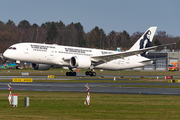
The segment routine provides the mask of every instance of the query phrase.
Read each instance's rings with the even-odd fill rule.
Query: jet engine
[[[53,66],[46,64],[42,64],[32,63],[30,64],[32,69],[37,70],[48,70]]]
[[[90,67],[91,65],[91,61],[88,57],[80,56],[73,56],[72,58],[71,56],[70,62],[70,66],[73,68],[85,68],[86,69]]]

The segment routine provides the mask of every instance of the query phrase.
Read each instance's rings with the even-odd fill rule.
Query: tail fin
[[[137,39],[139,40],[128,50],[132,51],[130,50],[136,50],[145,48],[150,47],[152,41],[157,28],[158,27],[151,27],[139,38],[141,39]]]

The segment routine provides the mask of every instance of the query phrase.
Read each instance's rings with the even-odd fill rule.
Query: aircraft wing
[[[95,66],[98,65],[109,62],[110,61],[121,58],[124,59],[124,58],[129,56],[141,54],[149,50],[155,49],[155,48],[169,45],[176,44],[174,43],[170,44],[168,44],[157,46],[150,47],[142,49],[128,51],[116,53],[114,54],[103,55],[97,56],[91,56],[91,62],[92,60],[95,64]]]
[[[157,48],[157,46],[152,46],[154,47],[150,47],[142,49],[129,51],[121,52],[113,54],[104,55],[98,56],[92,56],[91,59],[93,62],[98,62],[103,61],[103,63],[104,63],[117,59],[121,58],[124,59],[124,58],[129,56],[136,55],[143,53],[149,50],[151,50]]]

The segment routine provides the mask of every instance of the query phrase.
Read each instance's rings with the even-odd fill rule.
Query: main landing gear
[[[77,73],[75,72],[66,72],[66,76],[76,76]]]
[[[70,72],[66,72],[66,76],[76,76],[78,74],[75,72],[73,72],[72,68],[69,68]],[[92,69],[90,71],[86,71],[85,74],[87,76],[96,76],[96,72],[93,72]]]
[[[72,68],[69,68],[70,72],[66,72],[66,76],[76,76],[78,74],[75,72],[73,72]]]
[[[96,72],[93,72],[93,70],[94,66],[92,64],[90,67],[90,71],[86,71],[85,74],[88,76],[96,76]]]
[[[85,73],[88,77],[88,75],[91,76],[96,76],[96,72],[92,72],[92,70],[90,71],[86,71]]]

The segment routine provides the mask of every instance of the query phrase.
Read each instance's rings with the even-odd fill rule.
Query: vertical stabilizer
[[[151,46],[151,43],[152,41],[157,28],[158,27],[151,27],[139,38],[141,39],[137,39],[139,40],[128,50],[132,51],[130,50],[136,50],[146,48]]]

